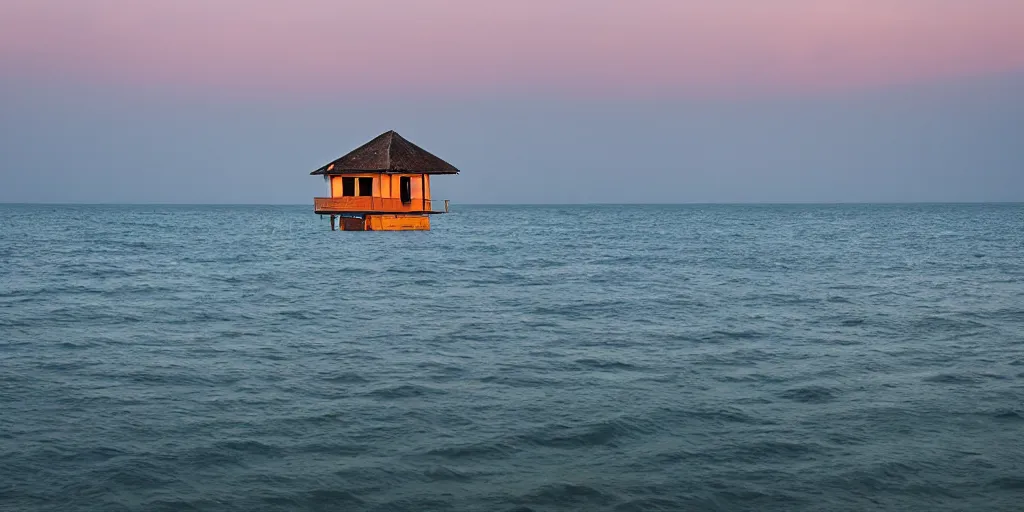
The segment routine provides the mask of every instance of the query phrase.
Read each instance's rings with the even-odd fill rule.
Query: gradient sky
[[[10,0],[0,3],[0,201],[169,202],[305,202],[324,187],[308,171],[391,128],[464,169],[464,175],[439,179],[439,191],[461,202],[618,202],[1024,200],[1024,0],[630,0],[546,0],[542,1],[394,0],[390,2],[211,0]],[[628,181],[665,185],[622,187]]]

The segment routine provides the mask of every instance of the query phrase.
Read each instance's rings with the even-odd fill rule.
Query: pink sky
[[[326,0],[10,0],[0,4],[0,75],[120,85],[174,87],[188,90],[307,95],[393,91],[399,93],[481,94],[507,92],[545,92],[583,94],[685,95],[727,92],[758,93],[835,90],[1024,70],[1024,0],[421,0],[364,1]]]

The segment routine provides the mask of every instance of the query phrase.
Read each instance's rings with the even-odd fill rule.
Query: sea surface
[[[114,206],[0,205],[0,511],[340,511],[1015,510],[1024,510],[1024,205],[453,206],[451,214],[435,217],[432,232],[335,232],[307,206]]]

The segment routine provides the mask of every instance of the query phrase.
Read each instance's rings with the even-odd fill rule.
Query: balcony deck
[[[314,212],[320,214],[442,214],[448,212],[448,200],[413,199],[408,202],[403,202],[397,198],[385,198],[366,196],[345,196],[328,198],[318,197],[314,199]],[[443,205],[443,209],[434,210],[434,207]]]

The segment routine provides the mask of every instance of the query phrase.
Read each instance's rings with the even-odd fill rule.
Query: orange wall
[[[374,174],[347,174],[343,177],[359,178],[364,177],[370,177],[374,178],[373,197],[390,198],[400,198],[400,177],[410,177],[411,198],[416,199],[430,199],[430,176],[422,174],[413,175],[407,174],[402,175]],[[342,181],[343,176],[330,176],[330,197],[342,197],[343,190]]]
[[[422,186],[423,180],[422,175],[414,175],[410,177],[411,198],[415,200],[423,198],[423,193]]]
[[[380,230],[384,231],[395,230],[430,230],[430,221],[428,216],[424,215],[368,215],[365,221],[365,230]]]
[[[365,219],[355,218],[347,218],[343,217],[338,220],[338,229],[342,231],[393,231],[430,230],[430,220],[428,216],[424,215],[367,215]]]

